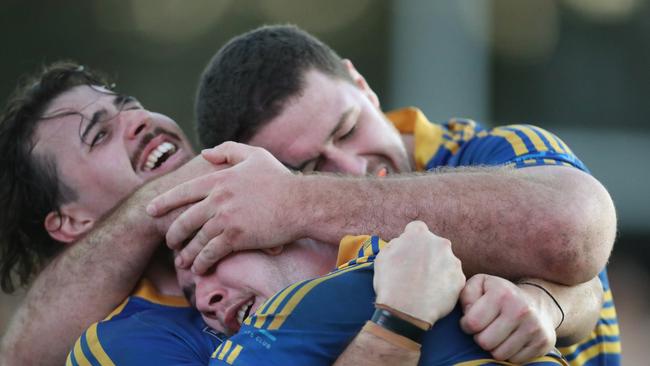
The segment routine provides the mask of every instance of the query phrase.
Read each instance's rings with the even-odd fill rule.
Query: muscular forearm
[[[557,342],[558,346],[566,346],[574,344],[586,338],[594,328],[598,320],[602,304],[603,289],[599,279],[596,277],[589,281],[575,286],[564,286],[536,279],[527,279],[520,281],[519,287],[538,303],[543,305],[555,320],[554,325],[560,324],[562,315],[553,301],[548,295],[538,288],[524,283],[533,283],[541,286],[551,293],[561,307],[564,314],[564,319],[556,330]]]
[[[399,347],[363,329],[348,346],[335,363],[336,366],[357,365],[417,365],[420,355],[419,351]]]
[[[535,277],[565,284],[581,283],[593,277],[605,264],[613,243],[616,221],[612,202],[604,188],[593,178],[577,170],[564,167],[535,167],[516,170],[507,168],[482,168],[451,170],[445,172],[377,179],[367,178],[347,178],[324,175],[300,177],[299,192],[295,197],[301,197],[302,213],[306,208],[316,214],[296,217],[303,230],[302,234],[327,242],[337,243],[342,234],[374,232],[388,239],[397,236],[406,223],[416,219],[426,222],[431,231],[452,241],[455,254],[462,260],[464,269],[468,275],[481,272],[508,278]]]

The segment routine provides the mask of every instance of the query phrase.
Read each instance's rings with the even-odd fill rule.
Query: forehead
[[[338,78],[332,77],[318,71],[312,70],[305,73],[303,89],[300,94],[290,99],[280,114],[262,127],[248,142],[252,145],[264,147],[282,160],[291,161],[290,157],[309,152],[317,145],[325,142],[342,117],[349,109],[359,105],[362,100],[362,94],[352,83]]]
[[[83,112],[87,109],[98,103],[105,102],[109,102],[115,98],[115,93],[101,86],[95,86],[81,85],[72,88],[61,94],[51,101],[42,116],[46,118],[67,112]]]

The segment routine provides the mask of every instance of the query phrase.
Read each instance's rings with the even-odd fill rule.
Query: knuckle
[[[472,331],[473,332],[477,332],[481,329],[479,320],[477,318],[470,316],[466,316],[465,320],[465,324],[468,330]],[[478,337],[476,338],[483,339],[479,337]]]

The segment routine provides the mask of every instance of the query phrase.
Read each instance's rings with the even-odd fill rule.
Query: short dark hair
[[[259,128],[281,113],[287,101],[302,92],[305,72],[314,69],[327,75],[352,82],[352,78],[338,55],[329,47],[313,36],[295,26],[287,25],[274,25],[261,27],[234,38],[219,50],[206,67],[200,79],[195,105],[198,138],[203,147],[212,147],[229,140],[245,142],[252,138]]]
[[[41,157],[33,155],[35,131],[51,101],[63,93],[79,85],[99,86],[108,85],[104,77],[76,63],[68,61],[60,61],[44,67],[34,76],[23,79],[9,98],[0,117],[0,208],[0,263],[1,287],[4,292],[12,293],[18,285],[23,286],[63,247],[53,240],[45,229],[44,220],[48,213],[57,210],[62,204],[75,199],[75,192],[58,179],[56,163],[52,157],[45,156]]]

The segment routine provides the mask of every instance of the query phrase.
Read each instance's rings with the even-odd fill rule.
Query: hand
[[[391,240],[385,248],[380,252],[375,260],[375,270],[373,283],[377,296],[376,302],[384,305],[430,324],[434,324],[437,320],[451,312],[458,300],[459,294],[465,284],[465,279],[459,259],[454,257],[449,240],[433,235],[422,221],[413,221],[407,225],[403,233],[398,238]]]
[[[460,300],[465,315],[460,320],[461,327],[467,334],[473,334],[476,343],[498,360],[506,360],[518,364],[546,354],[554,346],[556,337],[553,320],[549,312],[557,309],[542,310],[528,293],[507,280],[494,276],[483,274],[477,274],[469,279],[461,293]]]
[[[201,274],[220,259],[232,252],[250,249],[270,248],[287,243],[299,238],[300,234],[295,228],[300,220],[290,217],[300,215],[301,207],[296,207],[292,198],[296,194],[292,184],[297,177],[264,149],[231,142],[227,142],[212,149],[204,150],[201,156],[214,164],[229,164],[228,168],[190,180],[175,187],[151,201],[147,209],[148,214],[158,216],[183,205],[193,204],[172,223],[166,235],[167,245],[172,249],[180,250],[176,264],[180,267],[188,267],[191,263],[193,272]],[[182,245],[189,239],[189,243],[181,250]]]

